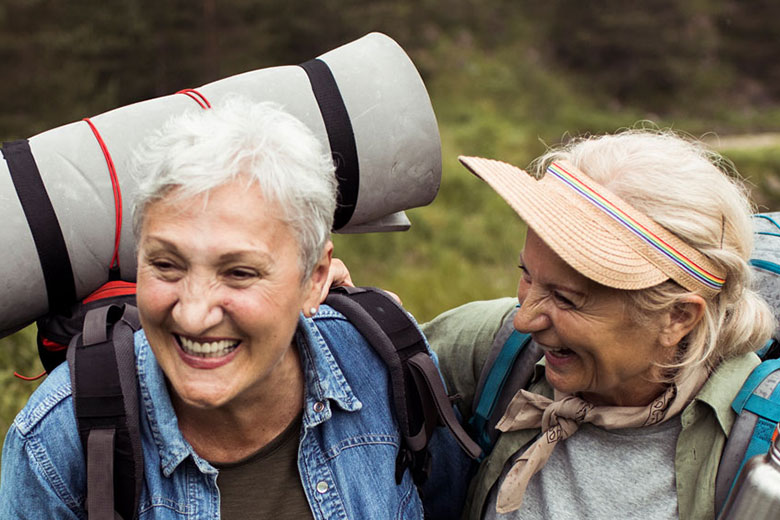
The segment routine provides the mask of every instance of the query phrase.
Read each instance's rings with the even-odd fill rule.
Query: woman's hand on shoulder
[[[345,263],[339,259],[334,257],[331,262],[326,282],[323,286],[322,292],[320,296],[320,302],[323,303],[327,297],[331,288],[338,287],[355,287],[349,271]],[[396,294],[390,291],[384,290],[390,295],[400,304],[402,304],[400,297]]]
[[[337,258],[332,258],[326,282],[323,286],[320,296],[320,303],[324,303],[331,288],[336,287],[353,287],[355,286],[351,278],[349,271],[343,261]]]

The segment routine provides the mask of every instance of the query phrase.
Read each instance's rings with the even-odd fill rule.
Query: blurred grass
[[[14,371],[26,376],[35,376],[44,371],[39,359],[35,339],[36,329],[33,325],[0,340],[0,389],[0,431],[4,437],[14,417],[24,404],[29,396],[39,385],[42,380],[34,381],[24,381],[14,376]]]

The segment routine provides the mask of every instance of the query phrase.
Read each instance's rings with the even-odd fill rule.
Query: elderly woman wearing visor
[[[408,471],[396,482],[396,459],[401,436],[390,403],[387,368],[368,343],[340,313],[320,304],[331,260],[332,242],[328,239],[337,199],[333,162],[307,127],[277,106],[234,99],[212,109],[185,114],[154,135],[140,157],[136,207],[136,236],[138,251],[137,299],[142,328],[135,337],[145,478],[137,518],[392,519],[423,519],[423,503]],[[1,518],[85,518],[85,465],[75,422],[67,367],[61,364],[37,390],[7,436],[4,449],[0,513]],[[459,513],[466,485],[449,469],[434,467],[427,485],[426,508],[436,501],[441,508],[424,515],[451,518]],[[447,435],[435,436],[431,447],[446,452],[433,461],[446,465],[458,447]]]
[[[533,176],[501,161],[462,156],[461,162],[498,192],[529,225],[520,259],[519,304],[509,299],[467,304],[441,315],[423,328],[439,354],[449,387],[465,397],[460,409],[469,416],[477,382],[494,336],[504,320],[513,320],[514,329],[529,334],[544,353],[529,387],[514,395],[497,426],[501,432],[491,454],[483,461],[470,487],[467,517],[488,519],[581,518],[714,518],[714,480],[724,443],[736,415],[728,406],[759,359],[752,353],[770,336],[773,318],[767,306],[752,289],[748,259],[752,245],[751,208],[742,186],[718,167],[718,159],[698,145],[669,132],[626,131],[618,134],[579,140],[535,160]]]

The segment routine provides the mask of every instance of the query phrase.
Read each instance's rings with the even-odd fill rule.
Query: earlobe
[[[674,347],[700,322],[704,315],[706,303],[701,296],[695,294],[685,296],[678,301],[670,312],[667,326],[663,328],[660,338],[663,346]]]
[[[324,248],[320,259],[314,268],[308,282],[309,284],[308,293],[303,306],[304,311],[308,311],[319,306],[323,299],[322,295],[324,291],[324,286],[328,280],[328,275],[332,258],[333,244],[329,239]]]

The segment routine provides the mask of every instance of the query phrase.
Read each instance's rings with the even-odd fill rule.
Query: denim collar
[[[300,315],[295,340],[300,352],[305,378],[305,386],[303,416],[303,427],[307,430],[330,419],[332,415],[331,401],[344,411],[351,412],[362,409],[362,403],[357,399],[327,344],[317,328],[316,320],[344,317],[336,311],[323,304],[314,320]],[[164,375],[152,352],[143,329],[135,334],[135,345],[141,404],[149,423],[152,435],[158,449],[163,474],[168,478],[183,460],[191,455],[201,473],[216,473],[216,469],[196,453],[180,432],[177,419],[170,398]]]
[[[301,314],[295,340],[300,351],[306,386],[304,402],[303,425],[305,429],[311,428],[329,419],[332,415],[330,406],[332,401],[344,411],[352,412],[362,409],[362,403],[357,399],[332,353],[317,327],[316,321],[337,318],[344,319],[342,315],[330,307],[322,305],[314,319],[306,318]]]

